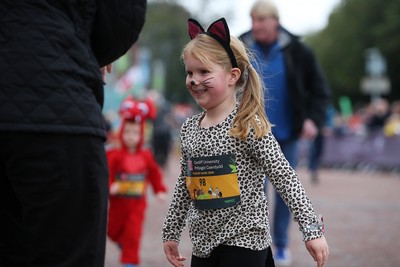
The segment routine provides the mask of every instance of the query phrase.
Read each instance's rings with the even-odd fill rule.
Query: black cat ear
[[[189,17],[188,22],[188,29],[190,38],[193,39],[200,34],[205,34],[211,37],[220,43],[224,48],[227,52],[233,67],[238,67],[236,59],[232,50],[230,46],[230,32],[226,20],[222,18],[215,21],[210,25],[206,33],[205,31],[198,21],[197,21]]]
[[[201,26],[199,22],[191,18],[189,18],[188,21],[188,27],[189,35],[191,39],[194,39],[198,34],[203,33],[205,32],[202,26]]]
[[[207,30],[207,33],[214,35],[213,37],[217,36],[221,39],[227,44],[229,45],[230,43],[230,34],[228,26],[226,20],[223,18],[221,18],[212,23]]]

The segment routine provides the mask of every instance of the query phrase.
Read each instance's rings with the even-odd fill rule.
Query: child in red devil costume
[[[110,149],[107,154],[110,178],[110,199],[108,229],[108,236],[121,247],[122,251],[121,256],[121,261],[124,267],[135,267],[140,263],[139,254],[139,250],[146,205],[146,193],[148,184],[151,184],[154,192],[160,200],[164,200],[166,195],[166,188],[163,182],[160,168],[157,164],[151,152],[143,147],[145,119],[152,119],[155,115],[155,110],[150,102],[147,101],[141,102],[129,97],[121,105],[120,113],[122,120],[119,136],[121,144],[119,148]]]

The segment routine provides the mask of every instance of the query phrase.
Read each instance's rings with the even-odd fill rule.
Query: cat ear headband
[[[230,46],[230,34],[228,26],[224,18],[219,19],[214,22],[208,27],[207,31],[205,31],[198,21],[197,21],[189,17],[188,22],[188,29],[190,38],[193,39],[200,34],[205,34],[211,37],[217,41],[223,46],[227,53],[230,59],[233,68],[237,68],[238,66],[236,59],[232,50]]]

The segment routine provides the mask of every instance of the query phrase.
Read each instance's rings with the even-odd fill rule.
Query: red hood
[[[145,121],[148,119],[155,119],[157,111],[155,106],[153,102],[149,99],[141,101],[137,100],[130,96],[128,96],[121,104],[119,112],[122,120],[118,137],[122,147],[125,151],[127,148],[123,141],[122,136],[123,130],[127,121],[134,121],[140,123],[140,140],[137,146],[137,151],[141,150],[143,146],[144,140],[144,135]]]

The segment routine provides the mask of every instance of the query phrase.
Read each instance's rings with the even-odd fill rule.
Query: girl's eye
[[[186,74],[186,75],[190,77],[194,74],[190,71],[187,71]]]
[[[210,71],[203,69],[205,70],[201,70],[201,74],[208,74],[209,72]]]

